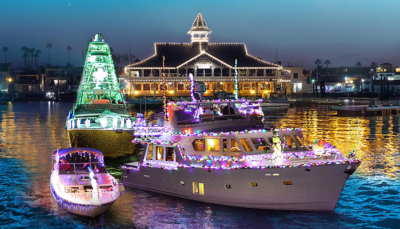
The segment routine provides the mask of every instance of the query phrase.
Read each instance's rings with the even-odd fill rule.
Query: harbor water
[[[337,116],[335,111],[331,111],[328,106],[306,107],[297,107],[266,111],[266,126],[285,128],[301,127],[308,140],[324,139],[346,154],[353,148],[363,161],[357,172],[347,181],[334,212],[305,212],[256,210],[222,206],[192,201],[136,189],[125,187],[120,197],[107,214],[94,219],[73,215],[60,209],[50,193],[49,181],[51,166],[51,155],[55,149],[69,146],[67,132],[64,128],[66,116],[71,108],[72,103],[39,102],[12,103],[0,106],[0,228],[156,228],[400,228],[400,122],[400,115],[365,117],[354,117]]]

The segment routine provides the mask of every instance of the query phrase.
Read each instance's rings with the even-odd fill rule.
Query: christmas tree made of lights
[[[115,69],[109,45],[105,42],[101,33],[98,33],[89,44],[87,50],[83,72],[77,95],[76,105],[80,105],[102,103],[119,104],[124,103],[125,97],[121,90]]]

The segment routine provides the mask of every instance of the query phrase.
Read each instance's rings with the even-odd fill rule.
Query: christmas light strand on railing
[[[238,97],[238,78],[237,63],[237,59],[235,59],[235,98],[237,101]]]
[[[165,68],[164,70],[165,64],[164,65],[165,59],[165,58],[166,57],[162,56],[163,60],[163,74],[162,72],[163,80],[163,100],[164,116],[164,125],[166,125],[167,119],[167,112],[166,95],[166,87],[165,72]]]

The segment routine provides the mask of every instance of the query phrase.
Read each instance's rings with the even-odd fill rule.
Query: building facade
[[[212,96],[214,92],[224,91],[233,93],[235,89],[234,90],[236,70],[238,79],[239,93],[240,97],[252,96],[261,97],[269,96],[272,93],[282,93],[282,89],[281,84],[290,82],[290,72],[279,65],[265,61],[248,54],[247,48],[244,43],[209,43],[209,37],[212,31],[209,28],[201,13],[199,13],[195,19],[188,33],[191,37],[191,43],[154,43],[154,54],[142,61],[129,65],[125,67],[126,78],[125,89],[128,96],[133,97],[139,96],[158,97],[162,97],[163,93],[163,71],[166,79],[166,88],[167,96],[172,97],[190,96],[190,81],[188,75],[193,74],[194,80],[204,82],[206,86],[206,92],[203,96]]]

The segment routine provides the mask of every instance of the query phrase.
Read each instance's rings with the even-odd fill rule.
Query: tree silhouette
[[[317,64],[317,83],[318,81],[318,75],[319,65],[323,62],[319,59],[316,59],[315,64]]]
[[[50,43],[47,43],[46,46],[47,49],[48,47],[49,51],[49,67],[50,65],[50,49],[54,46]]]
[[[73,50],[71,46],[67,46],[66,50],[69,52],[69,62],[67,63],[70,63],[70,51],[72,51]]]
[[[38,49],[38,51],[37,49],[35,55],[37,58],[36,66],[39,66],[39,58],[40,54],[42,54],[41,50]]]
[[[358,61],[355,65],[357,68],[358,66],[359,72],[361,75],[361,68],[360,67],[362,66],[361,62]]]
[[[33,67],[33,58],[35,51],[35,50],[36,49],[32,48],[28,50],[30,54],[31,58],[30,61],[31,59],[31,67]]]
[[[326,70],[326,77],[328,74],[328,65],[332,63],[328,60],[327,59],[324,63],[327,65]]]
[[[10,51],[9,50],[8,47],[5,46],[5,48],[4,46],[2,50],[5,54],[5,63],[7,63],[6,56],[6,52]]]
[[[374,68],[374,69],[378,67],[378,64],[376,62],[372,62],[370,66],[370,67]]]
[[[23,53],[24,61],[24,68],[28,67],[27,66],[27,57],[26,53],[28,48],[25,46],[24,45],[21,49],[22,52],[23,50],[24,54]]]

